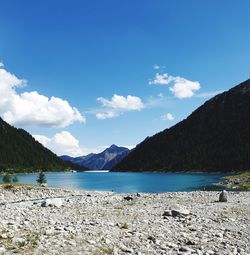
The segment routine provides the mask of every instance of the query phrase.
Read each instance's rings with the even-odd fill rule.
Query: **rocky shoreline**
[[[246,255],[250,254],[249,236],[250,232],[250,192],[228,192],[228,202],[218,202],[220,192],[210,191],[182,192],[173,192],[157,194],[117,194],[109,192],[91,192],[80,190],[71,190],[52,188],[44,188],[33,186],[15,186],[14,188],[6,189],[0,186],[0,254],[112,254],[116,255],[121,254],[181,254],[185,255],[192,254],[205,255],[214,254],[221,255],[225,254]]]
[[[239,173],[235,175],[233,175],[225,176],[221,182],[217,183],[218,186],[221,186],[227,188],[225,189],[238,190],[246,190],[244,191],[250,190],[250,173],[248,172],[242,172],[244,173]]]

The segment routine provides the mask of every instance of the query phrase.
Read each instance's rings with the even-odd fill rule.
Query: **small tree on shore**
[[[41,185],[42,184],[43,184],[47,183],[45,174],[42,172],[40,172],[38,176],[37,183]]]
[[[3,182],[3,183],[7,184],[11,183],[11,178],[9,174],[5,174],[7,175],[4,175],[2,180]]]
[[[13,176],[12,181],[13,183],[17,183],[19,181],[17,176],[15,176],[17,175]]]

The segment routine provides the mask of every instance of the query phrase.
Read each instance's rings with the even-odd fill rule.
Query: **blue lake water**
[[[131,173],[95,172],[79,172],[75,173],[65,172],[58,172],[54,173],[46,173],[47,185],[57,187],[89,190],[108,191],[113,191],[118,193],[141,192],[164,192],[187,191],[198,190],[206,188],[206,189],[211,188],[212,185],[220,180],[220,178],[225,175],[221,174],[195,173]],[[26,184],[36,184],[37,174],[18,174],[19,183]]]

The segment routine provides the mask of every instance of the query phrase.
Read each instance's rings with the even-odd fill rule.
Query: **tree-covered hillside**
[[[213,172],[220,171],[240,171],[245,170],[249,171],[250,167],[250,80],[248,80],[233,88],[228,91],[218,95],[208,101],[196,110],[187,118],[174,126],[159,133],[147,139],[137,146],[130,154],[114,167],[113,171],[209,171]]]
[[[63,161],[53,153],[38,142],[27,132],[25,130],[12,127],[0,118],[0,170],[12,169],[15,171],[25,172],[32,171],[37,171],[41,170],[46,171],[51,171],[64,170],[72,168],[81,168],[81,170],[85,169],[85,168],[74,165],[68,162]]]

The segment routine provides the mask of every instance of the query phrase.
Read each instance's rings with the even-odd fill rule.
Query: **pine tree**
[[[2,180],[4,184],[5,183],[8,184],[6,183],[11,183],[11,179],[9,174],[5,174],[7,175],[4,175]]]
[[[37,183],[41,184],[39,185],[47,183],[45,174],[42,172],[40,172],[38,176]]]
[[[14,183],[17,183],[19,181],[17,176],[14,176],[12,179],[13,184]]]

